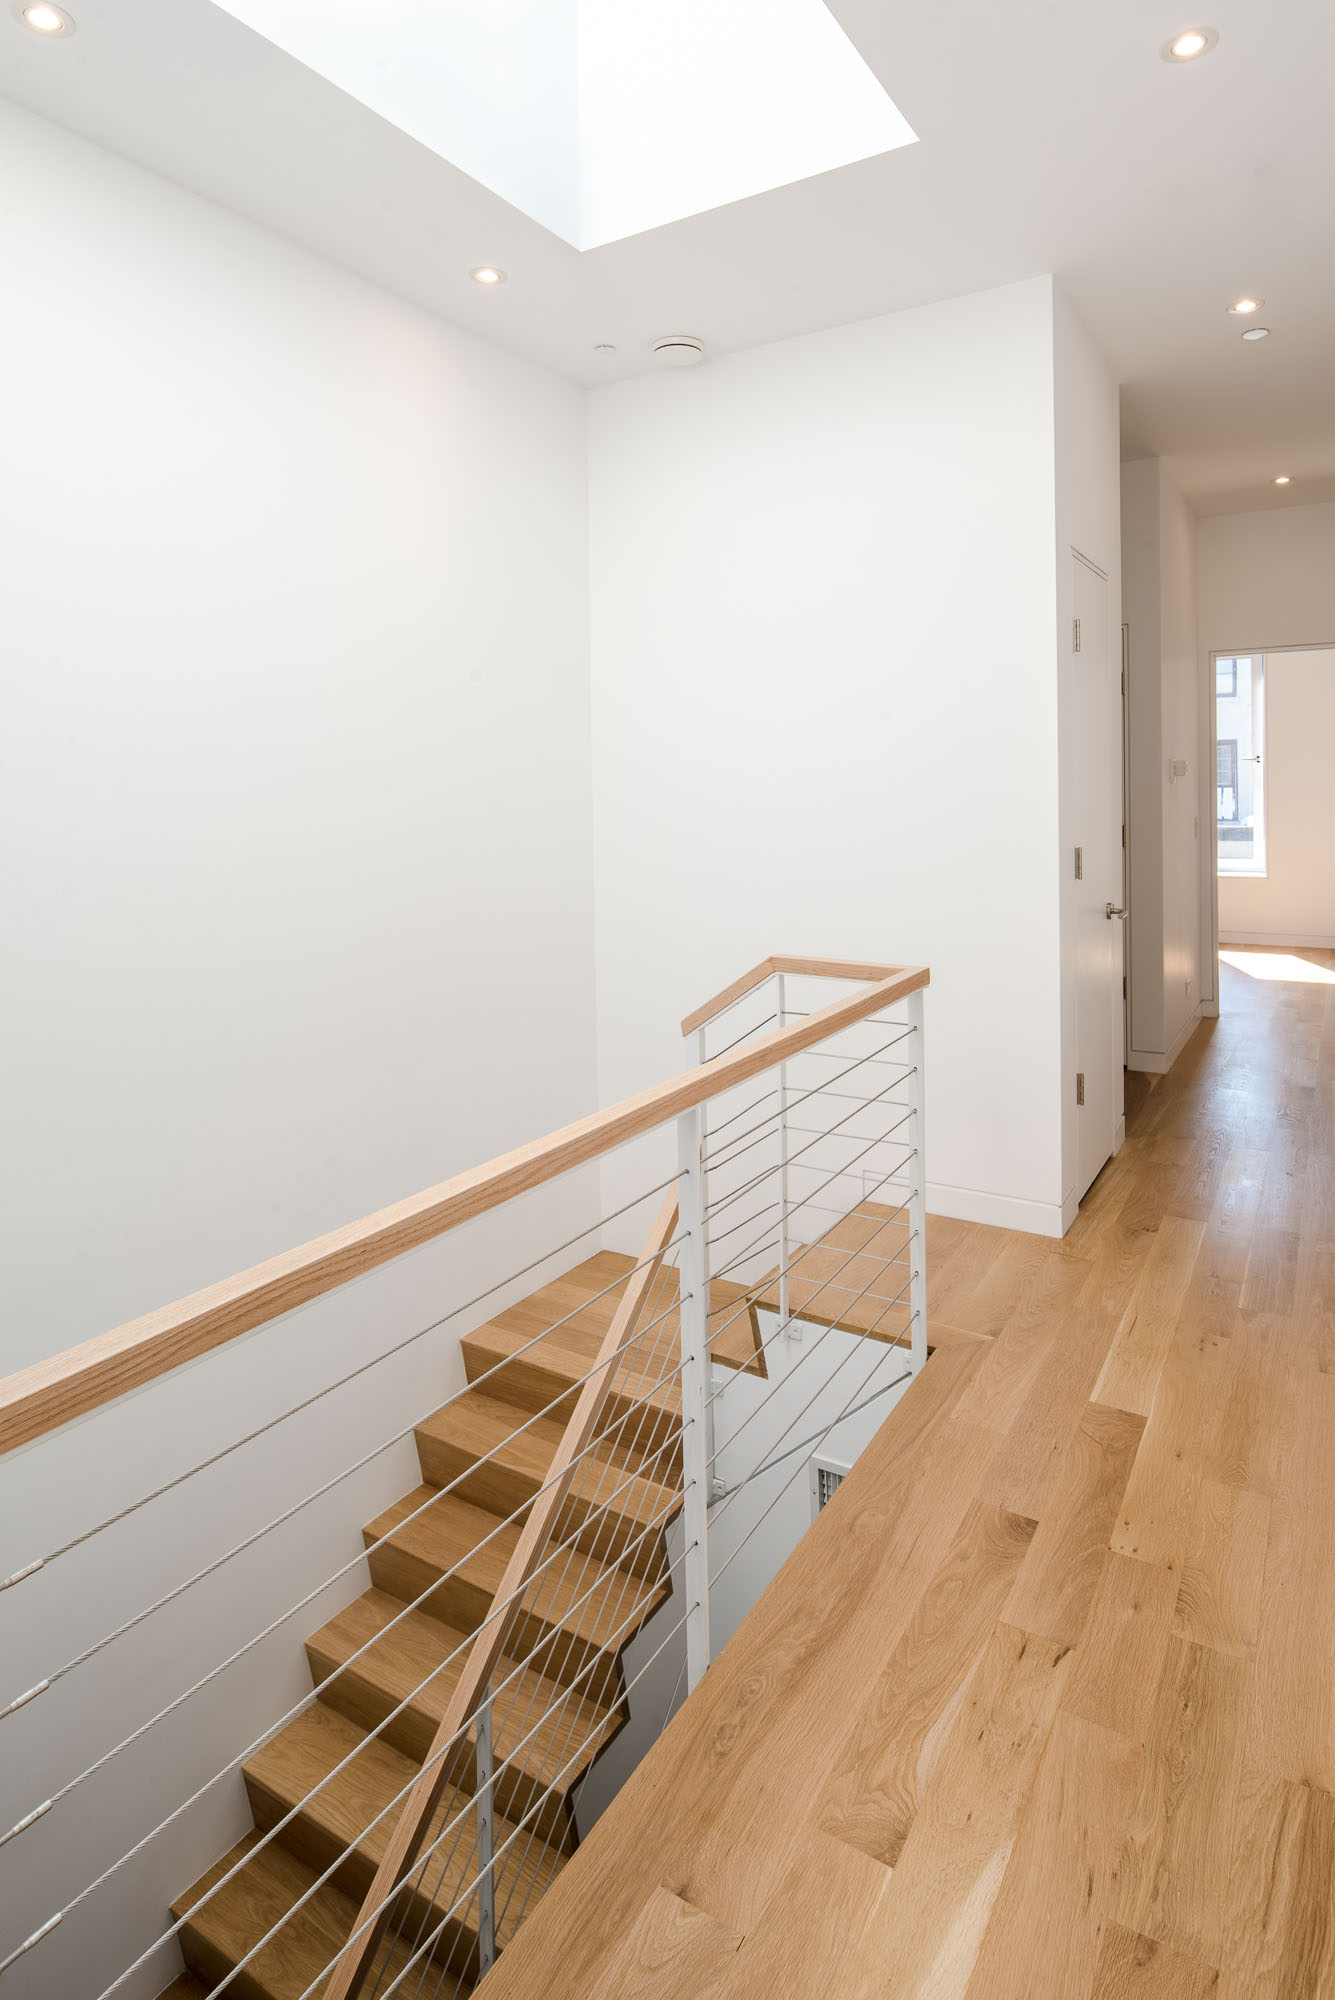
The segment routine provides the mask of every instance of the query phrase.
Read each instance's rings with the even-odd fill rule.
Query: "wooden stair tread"
[[[365,1646],[369,1649],[331,1684],[321,1699],[365,1726],[375,1726],[402,1703],[409,1702],[387,1732],[386,1740],[420,1760],[426,1755],[463,1666],[466,1635],[419,1611],[404,1612],[402,1600],[374,1589],[348,1605],[306,1643],[318,1684]],[[624,1723],[623,1710],[591,1701],[504,1657],[495,1675],[494,1730],[496,1761],[523,1772],[539,1790],[545,1790],[569,1764],[564,1784],[569,1789]],[[587,1745],[572,1766],[573,1744]],[[529,1738],[515,1758],[520,1738]]]
[[[180,1936],[189,1967],[209,1991],[245,1957],[263,1934],[286,1917],[283,1928],[226,1990],[243,2000],[298,2000],[346,1942],[357,1920],[359,1904],[329,1882],[322,1885],[299,1910],[294,1908],[319,1874],[275,1841],[258,1850],[259,1834],[248,1834],[171,1907],[177,1920],[240,1860],[249,1855],[247,1865],[187,1921]],[[471,1988],[446,1973],[440,1988],[444,2000],[463,2000]],[[404,1969],[411,1953],[400,1943],[389,1956],[391,1977]],[[320,2000],[329,1982],[322,1978],[311,2000]]]
[[[522,1359],[539,1355],[575,1383],[588,1369],[613,1318],[634,1258],[604,1250],[515,1304],[462,1340],[466,1361],[496,1348],[499,1354],[514,1354],[531,1342],[536,1343]],[[712,1357],[721,1364],[766,1374],[758,1323],[748,1288],[725,1280],[711,1280],[711,1321],[716,1330]],[[680,1334],[674,1303],[680,1286],[677,1272],[669,1268],[658,1272],[651,1286],[643,1318],[644,1331],[628,1359],[634,1363],[652,1355],[654,1374],[674,1357]],[[485,1386],[492,1395],[510,1399],[515,1389],[503,1374],[490,1377]],[[470,1380],[481,1371],[470,1367]]]
[[[909,1229],[907,1213],[881,1203],[864,1202],[810,1244],[795,1244],[790,1252],[789,1313],[811,1323],[866,1335],[892,1345],[907,1344],[910,1330],[909,1269],[907,1261],[883,1262],[906,1258]],[[779,1311],[779,1274],[776,1266],[755,1287],[755,1304],[770,1311]],[[929,1347],[937,1345],[929,1322]]]
[[[244,1773],[259,1825],[270,1826],[300,1805],[301,1811],[279,1840],[323,1869],[341,1848],[348,1854],[339,1877],[350,1893],[365,1894],[388,1845],[401,1809],[390,1803],[420,1775],[420,1765],[319,1702],[298,1717],[245,1763]],[[425,1850],[443,1834],[445,1838],[426,1871],[431,1913],[428,1929],[439,1923],[473,1878],[476,1858],[475,1812],[471,1795],[448,1784],[426,1835]],[[504,1943],[514,1919],[503,1915],[514,1891],[514,1912],[549,1886],[564,1859],[527,1828],[519,1830],[499,1812],[495,1816],[498,1941]],[[457,1929],[476,1935],[476,1899],[469,1899],[456,1914]]]
[[[450,1486],[461,1497],[492,1511],[508,1513],[530,1500],[542,1489],[566,1426],[562,1418],[537,1415],[516,1433],[516,1407],[478,1390],[469,1390],[418,1425],[416,1435],[424,1474],[431,1483]],[[570,1503],[580,1519],[604,1507],[624,1522],[623,1537],[633,1541],[636,1531],[666,1516],[673,1503],[673,1485],[636,1470],[634,1456],[614,1441],[588,1454],[578,1469]]]
[[[365,1530],[368,1543],[386,1538],[388,1547],[485,1599],[489,1609],[521,1532],[519,1523],[505,1521],[450,1494],[427,1506],[437,1489],[421,1486],[378,1516]],[[524,1612],[599,1649],[612,1645],[618,1652],[635,1628],[626,1623],[638,1605],[640,1622],[668,1595],[663,1586],[632,1576],[576,1549],[563,1549],[533,1580],[523,1598]]]

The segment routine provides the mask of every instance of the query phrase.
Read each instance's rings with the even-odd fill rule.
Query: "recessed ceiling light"
[[[1268,337],[1270,329],[1263,326],[1257,326],[1245,329],[1240,337],[1247,342],[1257,341]]]
[[[1260,309],[1265,303],[1264,299],[1248,296],[1243,296],[1230,305],[1227,310],[1231,315],[1248,315]]]
[[[75,23],[72,17],[60,7],[50,4],[45,0],[17,0],[11,11],[19,21],[33,31],[45,37],[68,35],[75,31]]]
[[[1291,475],[1279,475],[1274,478],[1273,483],[1278,486],[1285,486],[1291,482]]]
[[[473,269],[470,274],[473,280],[480,285],[492,287],[506,283],[507,273],[494,266],[481,266]]]
[[[1181,32],[1163,47],[1161,54],[1164,60],[1171,62],[1190,62],[1211,51],[1219,40],[1217,30],[1206,27],[1195,27]]]
[[[610,355],[616,352],[615,344],[608,342],[594,343],[593,351],[597,354],[604,355]]]

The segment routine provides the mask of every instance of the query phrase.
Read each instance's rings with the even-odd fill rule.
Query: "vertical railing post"
[[[475,1794],[477,1820],[479,1977],[485,1975],[495,1962],[494,1792],[493,1705],[490,1681],[477,1712],[475,1752],[476,1773]]]
[[[927,1354],[925,1158],[924,1051],[924,997],[921,988],[908,996],[906,1006],[910,1034],[909,1049],[912,1065],[908,1079],[908,1100],[912,1115],[909,1131],[913,1146],[908,1165],[910,1246],[910,1363],[915,1372],[925,1366]]]
[[[779,1282],[778,1291],[780,1324],[790,1339],[801,1340],[801,1326],[792,1320],[790,1312],[789,1254],[789,1197],[787,1113],[788,1107],[787,1062],[779,1064],[778,1087],[779,1183],[780,1205],[779,1238]],[[785,975],[780,971],[776,976],[777,984],[776,1003],[779,1028],[786,1026],[786,994]]]
[[[709,1590],[708,1501],[711,1477],[708,1413],[709,1393],[709,1308],[705,1186],[701,1135],[702,1121],[699,1107],[678,1117],[679,1223],[682,1234],[679,1260],[681,1372],[684,1555],[683,1576],[686,1599],[687,1692],[698,1686],[709,1664]]]

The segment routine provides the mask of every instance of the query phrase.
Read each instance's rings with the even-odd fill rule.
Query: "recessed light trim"
[[[595,354],[604,355],[604,356],[614,354],[616,350],[615,344],[608,342],[600,342],[594,344],[593,350]]]
[[[1279,475],[1274,478],[1272,483],[1278,486],[1285,486],[1291,483],[1291,475]]]
[[[10,10],[19,23],[44,39],[51,39],[72,34],[76,26],[74,19],[66,10],[45,0],[14,0]]]
[[[508,274],[497,267],[486,265],[473,268],[470,274],[473,281],[483,287],[495,287],[506,283]]]
[[[1163,60],[1172,63],[1184,63],[1197,60],[1213,50],[1219,39],[1218,32],[1211,27],[1199,26],[1181,31],[1162,47],[1160,52]]]
[[[1229,315],[1242,316],[1249,315],[1261,309],[1265,302],[1263,298],[1248,296],[1240,297],[1227,308]]]
[[[1261,340],[1269,336],[1270,328],[1263,326],[1256,326],[1245,329],[1241,336],[1243,341],[1252,342]]]

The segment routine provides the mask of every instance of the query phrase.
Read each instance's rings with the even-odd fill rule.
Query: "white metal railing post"
[[[708,1258],[700,1108],[678,1117],[679,1225],[682,1235],[679,1259],[680,1301],[684,1558],[683,1579],[687,1603],[686,1630],[688,1692],[695,1689],[710,1664],[708,1506],[711,1476],[708,1422],[709,1362]]]
[[[911,1133],[913,1149],[909,1159],[910,1287],[911,1325],[910,1330],[910,1363],[915,1372],[925,1365],[927,1358],[925,1150],[924,1049],[924,996],[921,988],[907,997],[906,1010],[912,1037],[910,1047],[912,1066],[908,1079],[908,1097],[912,1114]]]
[[[495,1961],[494,1781],[493,1704],[489,1682],[476,1718],[475,1764],[476,1768],[475,1794],[477,1821],[479,1975],[486,1975]]]
[[[790,1339],[800,1341],[802,1336],[801,1323],[793,1322],[790,1313],[789,1249],[789,1194],[787,1113],[788,1109],[787,1062],[779,1064],[778,1081],[779,1176],[780,1211],[779,1232],[779,1285],[778,1289],[780,1324]],[[779,971],[777,978],[777,1015],[779,1028],[786,1026],[786,992],[785,975]]]

